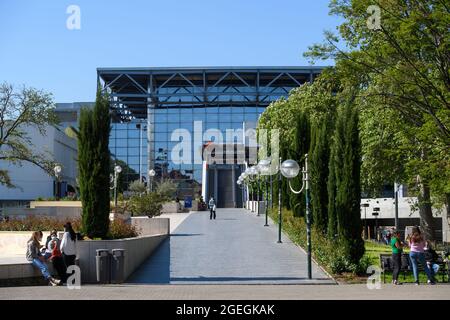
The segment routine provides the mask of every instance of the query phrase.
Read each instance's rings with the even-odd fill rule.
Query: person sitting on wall
[[[435,276],[438,272],[440,267],[437,263],[437,261],[439,258],[439,256],[433,248],[431,242],[427,240],[424,248],[424,252],[425,260],[435,282]]]
[[[48,257],[48,261],[51,261],[55,270],[57,271],[58,275],[64,284],[67,280],[67,272],[66,274],[67,269],[64,262],[62,254],[59,248],[60,242],[59,238],[58,240],[56,230],[52,231],[51,238],[48,244],[47,249],[50,253],[50,256]]]
[[[32,233],[32,237],[28,240],[27,245],[26,259],[31,262],[33,266],[39,269],[44,278],[48,281],[49,285],[57,286],[62,282],[52,277],[46,264],[46,260],[40,251],[41,247],[40,240],[41,242],[43,236],[41,231],[36,231]]]

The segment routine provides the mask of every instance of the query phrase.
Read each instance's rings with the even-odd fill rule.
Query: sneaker
[[[55,281],[54,283],[54,279],[52,278],[51,278],[47,281],[49,281],[48,284],[50,286],[58,286],[58,285]]]
[[[419,284],[418,280],[417,282],[416,280],[415,285],[418,286]]]
[[[51,281],[55,283],[57,284],[55,285],[60,285],[61,284],[61,280],[55,279],[56,278],[51,278]]]
[[[399,282],[396,280],[392,283],[395,285],[401,285],[403,284]]]
[[[435,285],[435,282],[431,280],[429,280],[428,279],[427,284],[431,285]]]

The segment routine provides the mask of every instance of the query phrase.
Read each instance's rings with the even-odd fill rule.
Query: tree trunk
[[[430,189],[427,184],[422,182],[420,188],[418,199],[420,219],[421,228],[424,234],[426,239],[431,241],[435,241],[435,232],[433,222],[432,208],[431,204]]]

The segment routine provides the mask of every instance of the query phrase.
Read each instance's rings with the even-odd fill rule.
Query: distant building
[[[46,134],[42,135],[37,129],[31,126],[23,128],[27,133],[31,141],[34,150],[38,152],[48,152],[62,168],[59,185],[55,183],[55,178],[37,166],[27,162],[22,162],[21,166],[12,164],[6,161],[0,161],[0,167],[5,168],[9,173],[12,182],[17,188],[10,188],[0,185],[0,207],[25,206],[29,204],[29,202],[38,198],[51,198],[55,196],[64,197],[69,193],[76,191],[77,163],[76,165],[77,151],[77,141],[67,136],[63,130],[68,126],[77,126],[79,112],[81,105],[88,105],[92,103],[73,103],[65,104],[57,104],[55,111],[60,121],[60,125],[56,127],[50,126],[46,127]]]

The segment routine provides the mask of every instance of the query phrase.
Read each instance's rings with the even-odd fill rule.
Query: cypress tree
[[[327,192],[328,196],[327,215],[328,220],[327,223],[327,233],[329,239],[334,239],[337,234],[337,218],[335,200],[336,202],[336,174],[335,159],[336,155],[334,137],[331,140],[332,144],[330,150],[330,157],[328,167]]]
[[[360,215],[360,199],[361,195],[360,182],[360,145],[358,123],[358,113],[352,106],[348,105],[340,112],[335,139],[336,147],[334,157],[336,177],[336,211],[338,236],[344,248],[348,261],[352,263],[358,263],[364,252],[364,242],[361,235],[362,231],[362,225]]]
[[[326,116],[312,128],[311,146],[309,156],[310,160],[311,198],[313,222],[316,228],[324,234],[327,232],[328,214],[328,198],[327,181],[329,177],[330,142],[330,133],[331,127],[329,117]]]
[[[98,89],[95,105],[93,109],[83,108],[80,114],[78,144],[78,157],[79,175],[80,193],[82,204],[82,225],[83,231],[89,238],[105,238],[108,232],[109,226],[110,200],[109,191],[110,154],[108,146],[109,142],[110,126],[109,105],[108,99]]]

